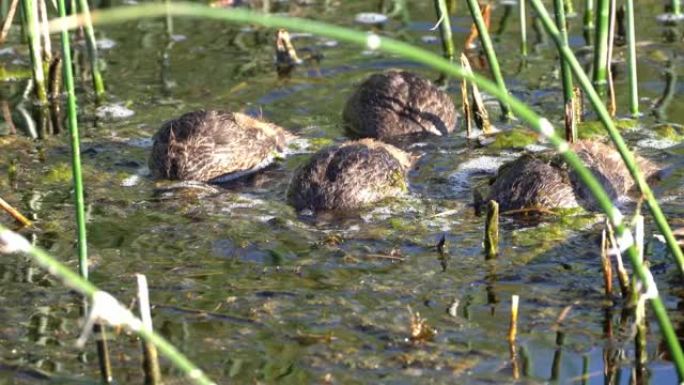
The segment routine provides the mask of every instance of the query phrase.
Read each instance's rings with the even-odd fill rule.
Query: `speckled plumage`
[[[187,113],[178,118],[165,122],[154,136],[154,143],[149,161],[149,166],[153,177],[180,180],[192,180],[210,182],[221,182],[256,171],[268,165],[276,154],[282,151],[287,141],[294,136],[279,126],[256,119],[243,114],[219,111],[197,111]]]
[[[407,190],[406,173],[412,163],[411,155],[393,146],[371,139],[364,139],[357,141],[352,141],[323,149],[312,156],[310,160],[296,171],[288,190],[288,202],[297,209],[326,210],[356,209],[390,196],[400,195]]]
[[[574,193],[573,188],[566,171],[554,166],[547,160],[531,155],[524,155],[519,158],[500,167],[491,188],[487,201],[494,200],[498,202],[501,211],[506,211],[527,208],[572,208],[578,206]]]
[[[493,183],[487,200],[497,200],[502,211],[530,208],[550,209],[582,207],[591,210],[597,210],[598,206],[589,191],[574,173],[564,163],[560,155],[544,154],[525,155],[513,161],[501,166]],[[598,142],[585,140],[575,143],[571,147],[600,182],[613,200],[626,195],[633,189],[634,183],[618,152],[611,146]],[[647,179],[659,170],[653,162],[637,156],[637,163]]]
[[[446,135],[455,129],[457,116],[456,109],[450,96],[436,87],[429,81],[409,72],[392,70],[385,73],[372,75],[359,86],[348,100],[343,112],[343,118],[346,129],[351,137],[371,137],[383,140],[396,136],[412,134],[423,134]]]
[[[573,149],[603,186],[612,201],[627,194],[636,186],[618,151],[611,146],[600,142],[585,140],[573,144]],[[571,171],[570,176],[578,201],[586,208],[593,210],[599,210],[598,204],[594,199],[589,190],[579,179],[575,173]],[[647,180],[655,175],[659,169],[656,164],[644,158],[636,156],[637,164]]]

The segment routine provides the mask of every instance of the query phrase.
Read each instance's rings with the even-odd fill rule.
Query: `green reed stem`
[[[552,125],[520,100],[512,96],[498,85],[475,74],[468,74],[460,67],[426,50],[395,40],[314,21],[299,18],[257,13],[242,9],[218,9],[195,3],[174,3],[170,9],[163,4],[152,3],[93,12],[93,21],[97,23],[110,24],[133,20],[163,16],[168,12],[175,15],[254,24],[270,27],[277,27],[306,32],[354,43],[406,58],[431,67],[437,70],[472,82],[510,106],[512,112],[528,123],[532,129],[546,137],[559,152],[589,190],[616,230],[619,244],[627,250],[637,275],[647,291],[655,293],[649,300],[680,376],[684,379],[684,355],[662,301],[657,294],[657,288],[650,273],[638,260],[638,253],[630,231],[626,228],[620,210],[614,206],[602,186],[563,139],[556,134]],[[589,81],[570,49],[566,47],[560,51],[571,63],[575,75],[593,96],[592,100],[599,100]],[[532,0],[538,13],[545,16],[543,22],[548,31],[555,31],[554,39],[557,45],[562,48],[559,33],[545,9],[539,0]],[[52,31],[75,28],[83,21],[79,15],[52,21],[51,26]],[[630,172],[637,173],[633,156],[627,151],[624,143],[618,134],[616,145],[626,159]],[[660,219],[668,231],[661,230],[667,237],[672,235],[647,185],[646,196],[654,216],[654,207],[658,209]],[[636,178],[641,189],[645,183],[643,178]],[[603,107],[602,119],[609,116]],[[607,120],[615,132],[612,121]]]
[[[435,0],[434,2],[437,15],[439,22],[440,35],[442,43],[443,55],[446,59],[452,62],[454,61],[455,51],[453,42],[449,11],[445,0]]]
[[[568,63],[559,55],[563,88],[565,112],[567,114],[569,113],[574,115],[573,102],[574,93],[573,90],[573,86],[572,71]],[[563,0],[554,0],[555,17],[556,23],[560,31],[563,45],[568,46],[567,27],[565,15],[565,8]],[[576,120],[571,115],[569,119],[567,115],[565,121],[566,125],[566,140],[573,142],[577,141]]]
[[[0,254],[7,253],[22,253],[28,255],[41,267],[61,280],[67,287],[71,288],[88,297],[92,303],[92,309],[101,318],[111,323],[127,327],[146,341],[150,342],[178,368],[194,383],[202,385],[211,385],[215,384],[203,372],[160,335],[144,327],[141,321],[137,318],[123,305],[82,277],[72,271],[66,266],[62,264],[43,250],[30,244],[25,238],[9,230],[0,224]]]
[[[477,0],[467,0],[467,1],[471,15],[476,25],[482,46],[485,51],[492,75],[497,85],[504,93],[508,93],[499,65],[487,28],[483,19],[479,5]],[[509,120],[513,118],[510,108],[505,102],[504,100],[499,99],[502,111],[503,118]]]
[[[591,45],[592,41],[591,37],[595,27],[593,22],[594,20],[594,5],[593,0],[585,0],[584,4],[583,23],[583,33],[586,45]]]
[[[81,167],[79,134],[77,118],[77,105],[74,87],[74,80],[72,66],[71,52],[69,35],[67,29],[61,32],[62,53],[64,62],[63,68],[64,72],[64,79],[67,96],[68,127],[70,134],[70,139],[72,154],[72,170],[74,189],[78,246],[79,270],[82,277],[87,280],[88,278],[88,257],[86,232],[85,205]],[[66,17],[66,11],[64,0],[58,0],[59,17]]]
[[[671,1],[672,13],[676,16],[677,16],[681,15],[682,11],[681,10],[681,4],[680,0],[673,0]]]
[[[598,92],[602,99],[606,96],[606,92],[608,68],[608,44],[610,5],[610,0],[597,0],[596,26],[594,44],[594,62],[593,83],[594,87]]]
[[[630,115],[635,118],[640,115],[639,110],[638,89],[637,70],[636,42],[634,12],[634,0],[626,0],[627,33],[628,55],[628,77],[630,92]]]
[[[570,15],[568,16],[576,14],[575,13],[574,5],[573,0],[565,0],[564,3],[564,8],[565,14]]]
[[[682,274],[684,274],[684,257],[660,208],[650,188],[644,179],[636,164],[633,154],[628,150],[626,145],[616,128],[605,107],[573,53],[567,46],[563,46],[561,36],[540,0],[532,0],[533,5],[542,19],[547,30],[554,40],[563,57],[571,64],[575,76],[588,96],[601,120],[607,129],[610,136],[647,203],[653,217],[659,229],[666,239],[669,247]],[[673,328],[666,313],[664,304],[657,293],[649,299],[669,349],[679,376],[680,380],[684,380],[684,355]],[[638,251],[634,245],[633,238],[629,238],[632,242],[628,250],[628,256],[637,275],[644,285],[647,291],[654,284],[650,273],[640,260]],[[617,226],[611,221],[619,239],[623,237],[625,233],[624,225]]]
[[[94,31],[92,24],[88,2],[87,0],[78,0],[80,9],[84,18],[85,24],[87,50],[90,58],[92,74],[93,87],[98,100],[104,96],[105,91],[104,82],[99,67],[98,53]]]
[[[526,0],[519,0],[518,4],[519,4],[520,33],[521,42],[520,49],[521,57],[526,58],[528,53],[527,42],[527,20],[525,7]]]
[[[40,38],[38,13],[37,10],[37,2],[34,0],[21,0],[22,9],[25,23],[31,58],[33,78],[35,82],[35,88],[36,96],[41,105],[47,105],[48,102],[46,89],[43,62],[41,55],[42,52]]]

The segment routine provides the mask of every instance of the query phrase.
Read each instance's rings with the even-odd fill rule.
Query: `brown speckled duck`
[[[423,134],[446,135],[454,130],[457,122],[457,112],[452,100],[448,94],[440,90],[430,82],[413,73],[403,71],[391,70],[385,73],[372,75],[359,86],[348,100],[343,112],[343,120],[349,135],[356,138],[369,137],[385,140],[398,136],[413,134]]]
[[[363,139],[356,141],[349,141],[339,145],[325,148],[313,155],[309,161],[298,169],[293,177],[288,190],[288,202],[298,210],[310,209],[314,211],[356,209],[367,205],[387,197],[400,195],[407,190],[406,174],[414,160],[411,155],[391,145],[371,139]]]
[[[559,155],[544,153],[543,154],[525,155],[500,167],[492,184],[489,195],[486,200],[497,200],[502,211],[529,209],[554,209],[583,207],[590,210],[600,209],[589,191],[574,173],[569,171]],[[635,186],[633,181],[617,150],[607,144],[586,140],[582,140],[570,145],[602,185],[612,200],[628,195]],[[654,163],[638,156],[637,163],[647,179],[656,175],[658,168]]]
[[[165,122],[154,136],[154,142],[149,162],[149,166],[153,177],[178,180],[191,180],[217,183],[224,182],[255,172],[269,165],[278,153],[282,152],[287,142],[295,136],[279,126],[239,113],[219,111],[193,111],[185,114],[178,118]]]

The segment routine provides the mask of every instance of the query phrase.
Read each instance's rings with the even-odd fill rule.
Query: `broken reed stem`
[[[605,225],[607,230],[608,238],[610,242],[610,248],[611,252],[609,255],[613,252],[616,261],[617,273],[618,281],[620,285],[621,291],[623,298],[629,298],[630,290],[629,276],[624,266],[619,246],[617,243],[613,229],[609,221],[606,220]]]
[[[607,77],[609,98],[608,111],[611,117],[614,118],[617,110],[614,83],[611,64],[612,62],[613,51],[615,34],[616,12],[617,11],[616,0],[609,0],[609,9],[610,13],[609,22],[608,47],[606,62]]]
[[[520,370],[516,346],[517,328],[518,315],[519,301],[519,295],[512,295],[511,300],[511,312],[509,330],[508,335],[510,358],[511,363],[512,367],[512,373],[513,379],[520,379]]]
[[[646,374],[645,372],[647,369],[646,365],[648,360],[647,347],[647,327],[645,311],[645,301],[639,300],[636,305],[635,314],[635,324],[636,328],[635,341],[635,368],[637,381],[636,384],[643,384],[648,382],[640,381],[638,379],[643,379]]]
[[[634,118],[640,117],[639,107],[637,71],[636,40],[635,31],[634,8],[634,0],[626,0],[627,32],[628,55],[627,53],[628,78],[630,91],[630,115]]]
[[[4,44],[5,42],[14,18],[19,1],[20,0],[12,0],[6,17],[3,23],[2,28],[0,31],[0,45]]]
[[[98,322],[93,325],[93,333],[96,339],[96,343],[101,380],[105,384],[113,384],[113,378],[111,362],[108,347],[106,327]]]
[[[653,107],[653,114],[659,122],[667,119],[667,109],[675,96],[678,73],[676,67],[675,60],[670,59],[666,61],[666,66],[663,73],[665,84],[662,95],[655,103]],[[682,269],[684,275],[684,266]]]
[[[573,116],[574,112],[572,71],[569,64],[560,54],[559,56],[563,89],[565,112],[565,124],[566,140],[572,144],[577,141],[576,120]],[[554,0],[555,16],[556,23],[561,35],[563,46],[568,46],[567,27],[565,12],[565,6],[563,0]]]
[[[0,207],[4,210],[18,222],[24,227],[28,227],[33,223],[28,219],[6,201],[0,197]]]
[[[482,46],[485,52],[492,75],[497,85],[503,92],[508,93],[493,46],[487,27],[484,22],[479,5],[476,0],[467,0],[471,15],[476,25]],[[502,118],[506,120],[511,120],[513,116],[508,105],[504,101],[500,101],[500,105],[502,110]]]
[[[49,30],[48,23],[48,18],[47,11],[46,0],[37,0],[38,11],[40,23],[40,32],[42,40],[42,55],[44,63],[49,64],[52,59],[52,49]]]
[[[601,245],[601,261],[602,269],[604,280],[604,293],[609,300],[612,294],[612,265],[610,260],[608,247],[607,232],[605,228],[602,230]]]
[[[26,28],[26,33],[28,40],[31,58],[33,78],[35,85],[35,91],[38,102],[42,105],[47,105],[47,95],[45,83],[45,77],[43,67],[43,63],[41,55],[42,50],[41,47],[39,23],[36,0],[21,0],[23,13],[23,18]]]
[[[435,9],[437,15],[444,58],[452,62],[454,61],[455,53],[452,34],[449,11],[445,0],[434,0]]]
[[[463,108],[469,108],[469,112],[463,114],[467,119],[467,133],[469,138],[470,136],[473,119],[477,127],[486,135],[491,134],[491,124],[487,110],[485,106],[480,92],[478,87],[475,83],[467,81],[463,79],[462,87],[466,87],[465,93],[467,98],[468,93],[472,94],[472,103],[466,101],[463,105]],[[468,74],[473,74],[468,58],[463,52],[460,57],[460,61],[464,71]],[[470,83],[470,92],[468,92],[467,88]],[[464,91],[462,89],[462,96]]]
[[[517,336],[518,308],[519,309],[519,295],[512,295],[511,300],[511,309],[510,322],[508,336],[508,341],[512,344],[514,344]]]
[[[521,38],[520,52],[522,57],[526,58],[528,53],[527,44],[527,29],[526,24],[527,26],[526,13],[525,6],[526,0],[518,0],[519,9],[520,29],[520,40]]]
[[[465,79],[462,79],[460,88],[461,92],[463,117],[466,125],[466,138],[471,138],[472,126],[471,107],[469,102],[468,83]],[[461,55],[461,60],[466,59],[464,54]]]
[[[161,374],[156,346],[148,341],[142,340],[143,358],[143,368],[145,376],[144,385],[158,385],[162,383]],[[151,332],[153,329],[152,319],[150,310],[149,293],[146,276],[142,274],[136,274],[138,289],[137,296],[140,316],[144,328]]]
[[[498,253],[499,231],[499,206],[497,202],[492,200],[487,203],[487,210],[485,228],[484,247],[487,258],[494,258]]]
[[[644,241],[645,237],[644,224],[644,216],[639,214],[634,215],[633,223],[635,240],[638,253],[639,259],[642,263],[644,260],[644,252],[645,248]]]
[[[97,100],[101,99],[105,94],[104,82],[100,71],[96,41],[89,8],[87,0],[78,0],[79,7],[85,22],[85,33],[87,50],[89,55],[91,66],[93,86]]]
[[[597,0],[596,25],[594,44],[593,86],[603,101],[606,95],[607,76],[608,72],[607,66],[609,25],[610,5],[610,0]]]

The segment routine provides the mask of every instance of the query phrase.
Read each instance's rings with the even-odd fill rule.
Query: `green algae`
[[[505,131],[497,134],[494,142],[490,144],[490,147],[496,149],[521,148],[536,143],[539,137],[538,134],[525,128],[517,127],[509,131]]]

